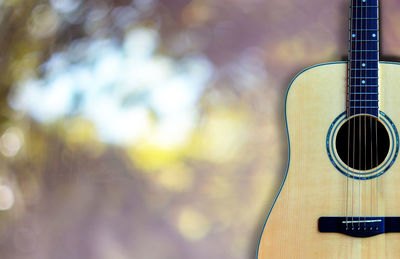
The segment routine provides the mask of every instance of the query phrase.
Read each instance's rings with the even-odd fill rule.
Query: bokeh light
[[[0,151],[4,156],[8,157],[12,157],[16,155],[21,148],[23,143],[23,134],[20,129],[13,127],[9,127],[0,138]]]
[[[343,12],[345,4],[342,0],[277,1],[241,0],[121,0],[117,1],[57,0],[40,1],[0,0],[0,28],[3,36],[0,42],[0,161],[0,258],[114,259],[137,258],[243,259],[254,258],[259,234],[266,215],[285,171],[287,153],[283,114],[283,105],[286,87],[296,73],[307,66],[322,62],[340,60],[347,52],[347,12]],[[400,1],[388,0],[382,3],[382,48],[385,54],[398,55]]]
[[[0,211],[3,211],[11,209],[14,204],[15,199],[14,196],[13,192],[9,186],[5,185],[0,185]]]

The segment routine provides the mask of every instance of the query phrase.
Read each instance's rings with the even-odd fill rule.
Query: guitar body
[[[289,148],[289,159],[287,171],[279,193],[265,223],[260,240],[257,255],[258,259],[301,258],[349,258],[353,259],[380,258],[400,258],[400,233],[387,233],[365,238],[357,238],[339,233],[321,233],[318,229],[318,219],[323,216],[344,216],[347,210],[357,215],[360,210],[363,216],[373,210],[373,215],[400,216],[400,162],[394,160],[388,170],[378,177],[361,181],[353,180],[339,171],[332,162],[327,150],[327,134],[333,123],[346,109],[347,62],[339,62],[318,65],[308,69],[299,74],[292,82],[287,93],[285,111]],[[395,128],[400,129],[400,64],[379,62],[379,108],[392,122]],[[350,202],[346,203],[346,193],[349,189],[353,192]],[[363,199],[360,207],[360,194]],[[389,145],[395,146],[396,142]]]

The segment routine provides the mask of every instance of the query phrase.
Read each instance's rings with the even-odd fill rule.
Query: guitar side
[[[346,109],[346,90],[347,62],[338,62],[318,65],[305,70],[295,77],[290,85],[286,96],[285,107],[285,118],[288,136],[289,150],[289,159],[287,171],[278,195],[264,225],[257,252],[257,259],[302,258],[400,258],[400,233],[383,234],[366,238],[356,238],[336,233],[319,233],[318,228],[318,218],[322,216],[344,216],[346,209],[346,191],[350,185],[354,201],[352,206],[348,206],[348,211],[358,215],[359,210],[364,215],[372,212],[373,206],[368,204],[378,204],[374,214],[389,216],[400,216],[400,203],[395,201],[400,195],[400,163],[396,160],[390,169],[384,174],[374,180],[357,181],[349,180],[334,167],[327,153],[327,133],[333,122]],[[380,108],[391,120],[397,129],[400,129],[400,63],[379,62],[380,86]],[[358,201],[359,197],[373,197],[360,207]]]

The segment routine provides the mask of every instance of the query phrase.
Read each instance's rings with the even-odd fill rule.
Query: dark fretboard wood
[[[360,114],[368,114],[378,117],[379,110],[378,93],[378,71],[379,49],[379,7],[378,0],[351,0],[350,15],[350,22],[348,66],[347,117]]]

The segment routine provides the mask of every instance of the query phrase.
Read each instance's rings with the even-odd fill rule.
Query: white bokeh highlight
[[[101,141],[121,145],[132,145],[145,138],[163,146],[179,145],[188,137],[195,126],[198,115],[197,104],[212,75],[212,65],[204,56],[194,53],[177,60],[156,52],[159,42],[158,33],[154,30],[142,28],[131,31],[126,36],[122,46],[109,39],[90,42],[83,41],[73,42],[68,50],[54,54],[42,67],[45,74],[44,78],[35,78],[20,83],[15,94],[8,99],[12,108],[28,113],[34,119],[42,123],[52,123],[65,116],[81,116],[92,122],[96,128]]]

